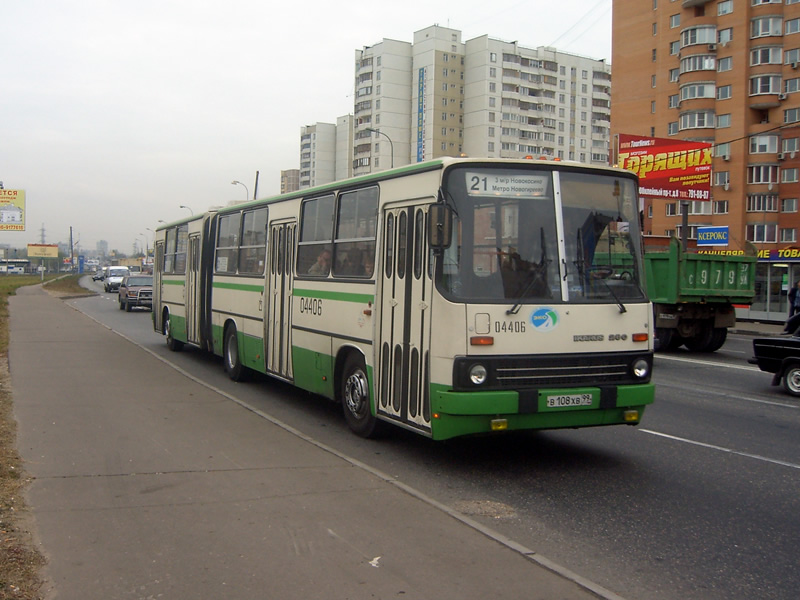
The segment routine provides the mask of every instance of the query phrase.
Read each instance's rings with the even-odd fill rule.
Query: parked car
[[[153,291],[152,286],[153,280],[152,276],[140,275],[129,275],[124,278],[120,284],[119,289],[119,306],[120,310],[131,311],[133,307],[145,307],[152,310],[152,299]]]
[[[782,383],[785,390],[793,396],[800,397],[800,337],[796,333],[792,335],[782,335],[765,338],[757,338],[753,340],[754,356],[747,362],[757,365],[762,371],[773,373],[772,385],[778,385]]]
[[[117,291],[123,278],[131,274],[130,273],[127,267],[109,267],[104,282],[104,290],[107,292]]]

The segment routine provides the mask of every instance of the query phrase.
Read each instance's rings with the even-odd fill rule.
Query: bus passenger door
[[[268,281],[268,304],[266,317],[264,321],[267,352],[267,372],[288,380],[293,379],[293,371],[291,361],[291,311],[294,255],[296,222],[270,223],[269,251],[267,275]]]
[[[185,294],[186,328],[187,340],[192,343],[199,344],[199,299],[198,294],[200,259],[200,239],[199,235],[191,235],[188,239]]]
[[[162,271],[164,264],[164,245],[163,241],[155,242],[153,273],[153,294],[152,305],[154,330],[158,332],[163,332],[162,307],[162,287],[163,283],[162,276]]]
[[[422,430],[430,430],[429,368],[431,282],[429,270],[429,252],[426,235],[427,205],[396,205],[383,210],[384,244],[382,251],[380,325],[380,333],[376,385],[378,393],[377,411],[409,426]]]

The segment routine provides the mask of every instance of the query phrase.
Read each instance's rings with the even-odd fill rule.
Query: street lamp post
[[[194,214],[193,210],[189,207],[185,205],[180,205],[179,208],[184,209],[190,210],[191,215],[194,216]]]
[[[249,198],[249,191],[246,185],[238,180],[235,180],[230,183],[233,185],[241,185],[245,188],[246,196],[246,202]]]
[[[392,140],[388,135],[381,131],[377,129],[367,127],[366,130],[372,132],[382,135],[387,138],[390,144],[391,160],[391,168],[395,167],[394,166],[394,159],[393,144]]]

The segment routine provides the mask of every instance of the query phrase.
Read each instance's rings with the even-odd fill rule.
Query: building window
[[[716,115],[716,128],[726,128],[731,126],[731,115],[729,112],[728,114]]]
[[[717,100],[727,99],[731,98],[731,85],[726,85],[724,86],[720,86],[717,90],[717,95],[716,93]]]
[[[776,153],[778,150],[778,135],[755,135],[750,137],[749,150],[751,154],[768,153]]]
[[[665,216],[677,216],[678,214],[677,203],[671,202],[665,203]]]
[[[679,53],[680,49],[680,42],[678,41],[674,41],[670,43],[670,55],[676,55]]]
[[[681,114],[679,120],[679,126],[680,130],[703,128],[714,128],[714,112],[709,110],[710,111],[694,111]]]
[[[652,35],[655,36],[657,35],[657,23],[653,22],[655,23],[652,23]]]
[[[711,44],[716,43],[717,39],[716,30],[715,26],[700,26],[689,28],[681,32],[681,48],[698,44]]]
[[[729,14],[733,11],[733,4],[732,0],[724,0],[719,2],[717,6],[718,16]]]
[[[787,21],[785,25],[786,33],[787,35],[796,33],[800,32],[800,18],[796,18]]]
[[[787,93],[794,93],[800,90],[800,78],[793,78],[785,81],[784,84],[784,91]]]
[[[718,43],[725,45],[732,41],[733,32],[733,28],[726,28],[718,31]]]
[[[796,242],[796,228],[781,228],[780,233],[780,242]]]
[[[732,57],[725,57],[719,59],[717,68],[718,72],[730,71],[732,68]]]
[[[679,105],[679,95],[675,94],[676,95],[670,95],[668,98],[668,108],[677,108]]]
[[[777,224],[751,224],[746,226],[746,235],[747,241],[758,243],[776,243]]]
[[[713,214],[728,214],[728,200],[723,200],[719,201],[713,201]]]
[[[784,116],[783,123],[792,123],[800,121],[800,108],[793,108],[784,110]]]
[[[729,171],[714,171],[713,178],[713,185],[718,186],[724,186],[729,184]]]
[[[781,183],[798,183],[798,168],[785,168],[781,170]]]
[[[763,47],[754,49],[751,51],[750,58],[751,66],[766,64],[781,64],[781,47]]]
[[[682,101],[700,98],[714,98],[715,91],[715,87],[713,83],[693,83],[682,86],[680,90],[680,100]],[[718,93],[716,99],[720,99]]]
[[[800,48],[794,48],[796,49],[784,50],[784,62],[794,67],[800,60]]]
[[[667,129],[668,131],[668,135],[676,135],[679,131],[678,122],[669,122],[668,125]]]
[[[777,212],[777,196],[770,194],[755,194],[753,195],[748,195],[747,200],[747,207],[746,205],[747,212]]]
[[[750,95],[777,94],[781,92],[781,77],[778,75],[765,75],[761,76],[757,76],[750,79]]]
[[[730,143],[728,142],[718,144],[713,147],[713,155],[716,157],[730,157]]]
[[[686,73],[696,71],[711,70],[715,70],[716,66],[715,57],[712,55],[694,55],[682,59],[680,63],[680,73]]]
[[[778,36],[782,35],[782,21],[781,17],[773,16],[768,16],[764,17],[754,18],[751,23],[751,38],[774,36]]]
[[[762,184],[777,183],[779,170],[777,165],[770,165],[763,164],[759,165],[751,165],[747,167],[747,182],[750,184]]]
[[[671,15],[669,19],[670,24],[670,28],[675,28],[680,26],[680,14],[674,14],[676,15]]]
[[[781,200],[781,212],[788,213],[796,213],[798,209],[798,198],[785,198]]]
[[[782,151],[785,153],[796,153],[800,148],[799,144],[800,140],[799,138],[786,138],[782,140]],[[794,158],[794,154],[789,157]]]

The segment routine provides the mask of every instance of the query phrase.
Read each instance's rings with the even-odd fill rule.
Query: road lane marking
[[[750,371],[761,372],[760,368],[744,365],[738,365],[709,361],[698,360],[694,358],[685,358],[674,356],[666,356],[658,353],[655,357],[659,360],[663,360],[689,363],[699,365],[719,367]]]
[[[796,404],[789,404],[782,402],[773,401],[738,395],[730,393],[704,389],[701,395],[708,396],[713,395],[728,399],[739,400],[767,405],[774,406],[796,410],[800,409],[800,405]],[[680,390],[684,390],[685,388],[667,383],[656,383],[657,387],[665,387]]]
[[[640,429],[637,431],[685,443],[723,452],[766,462],[795,469],[800,469],[800,464],[793,463],[770,458],[758,455],[739,451],[724,447],[675,436],[646,429]]]

